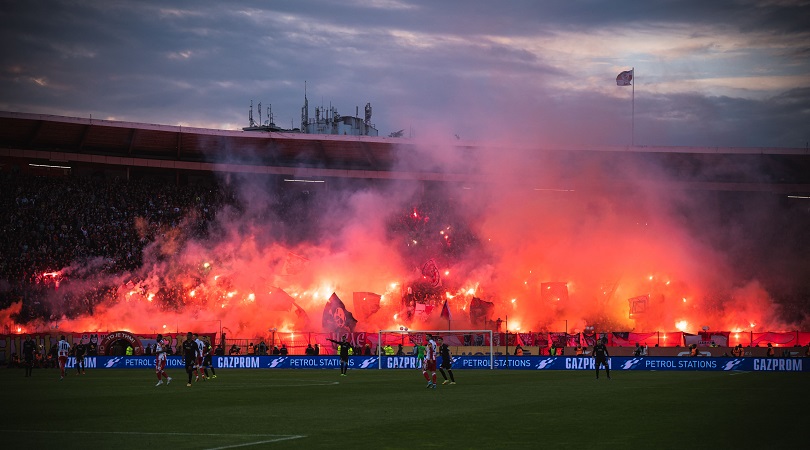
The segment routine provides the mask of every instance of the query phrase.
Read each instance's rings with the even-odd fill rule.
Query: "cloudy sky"
[[[305,85],[312,118],[315,106],[334,106],[341,115],[352,115],[369,102],[380,137],[401,129],[414,136],[428,132],[474,140],[520,135],[551,145],[581,144],[779,147],[805,147],[810,137],[810,4],[805,0],[749,0],[626,2],[591,1],[385,0],[301,1],[218,1],[36,0],[4,3],[0,15],[0,110],[224,129],[247,127],[251,100],[257,122],[260,101],[264,121],[270,105],[277,126],[299,126]],[[615,85],[618,72],[635,68],[636,88]]]

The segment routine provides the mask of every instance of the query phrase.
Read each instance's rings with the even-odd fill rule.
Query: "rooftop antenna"
[[[308,112],[308,103],[307,94],[306,79],[305,82],[305,93],[304,106],[302,107],[301,122],[301,131],[306,132],[308,121],[309,123]]]
[[[259,117],[259,123],[260,125],[263,124],[262,117],[262,106],[260,101],[257,106]]]
[[[249,118],[249,126],[252,127],[256,124],[255,123],[253,119],[253,102],[252,99],[250,103]]]
[[[274,123],[274,119],[272,113],[272,103],[271,105],[267,107],[267,115],[268,125],[273,125]]]

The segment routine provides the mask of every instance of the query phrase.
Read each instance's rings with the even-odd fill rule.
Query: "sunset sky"
[[[635,145],[782,147],[805,147],[810,138],[810,3],[801,0],[637,2],[364,0],[264,2],[232,1],[52,1],[6,2],[0,14],[0,93],[0,110],[235,130],[247,125],[251,100],[257,122],[260,101],[263,121],[270,105],[278,127],[299,126],[306,82],[311,118],[316,106],[334,106],[341,115],[352,115],[370,102],[380,137],[404,128],[407,137],[435,133],[472,140],[496,139],[500,135],[529,135],[544,144],[629,145],[635,116]],[[633,116],[633,87],[617,87],[616,74],[635,67],[635,112]]]

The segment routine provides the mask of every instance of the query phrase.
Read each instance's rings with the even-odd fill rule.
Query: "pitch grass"
[[[33,378],[24,378],[22,369],[0,369],[2,448],[58,449],[261,448],[340,448],[345,449],[488,448],[642,448],[796,448],[805,438],[808,411],[807,373],[647,372],[613,372],[613,380],[595,380],[591,371],[508,371],[474,370],[456,371],[458,384],[426,389],[421,373],[415,370],[355,370],[340,378],[338,370],[219,370],[217,379],[186,386],[185,372],[174,370],[172,385],[155,387],[156,379],[152,370],[92,370],[79,377],[72,372],[61,383],[54,369],[35,370]]]

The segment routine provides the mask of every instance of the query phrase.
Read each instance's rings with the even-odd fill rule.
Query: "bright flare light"
[[[681,331],[685,331],[686,330],[688,326],[688,322],[685,320],[681,320],[683,321],[676,322],[675,325],[676,328]]]

